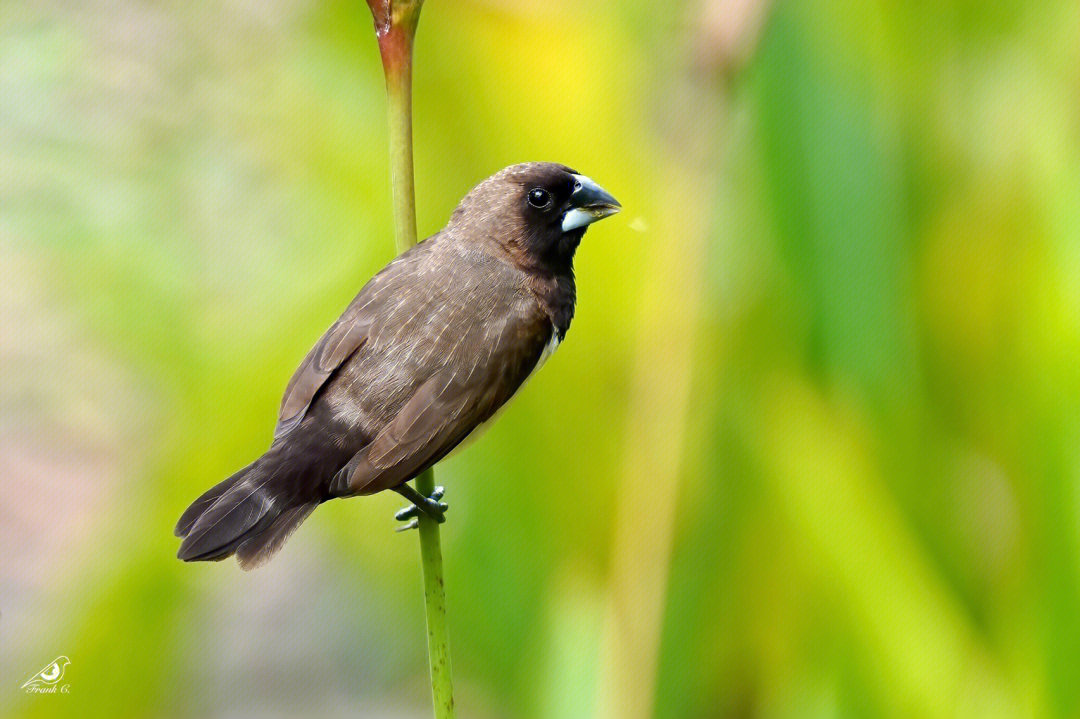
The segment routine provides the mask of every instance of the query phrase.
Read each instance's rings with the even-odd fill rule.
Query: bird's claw
[[[395,519],[398,521],[404,521],[416,517],[420,511],[420,509],[416,504],[411,504],[395,512]]]
[[[415,529],[419,526],[419,517],[421,512],[440,524],[445,523],[445,513],[448,509],[448,503],[438,501],[445,495],[445,487],[437,486],[429,497],[419,496],[420,502],[411,504],[398,511],[395,515],[395,519],[399,521],[409,521],[395,530],[399,532]]]

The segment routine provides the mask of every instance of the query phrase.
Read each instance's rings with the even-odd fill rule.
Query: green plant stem
[[[418,528],[423,569],[430,671],[434,710],[437,719],[452,719],[455,714],[452,681],[452,673],[446,615],[446,604],[439,524],[425,516],[420,516]],[[416,478],[415,484],[418,491],[427,496],[434,490],[434,472],[430,468]]]
[[[396,244],[398,252],[403,252],[417,243],[414,182],[414,168],[412,142],[411,39],[391,39],[386,40],[391,47],[383,51],[387,88],[390,151]],[[398,54],[408,56],[399,59]],[[387,58],[388,50],[393,57]]]
[[[412,140],[412,49],[422,0],[368,0],[373,14],[386,77],[396,245],[402,253],[417,242]],[[430,671],[435,719],[451,719],[455,716],[446,614],[444,575],[439,524],[422,513],[417,519],[423,572]],[[428,469],[415,478],[415,488],[425,496],[431,496],[435,486],[433,470]]]

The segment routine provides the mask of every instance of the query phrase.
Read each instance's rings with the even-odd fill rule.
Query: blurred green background
[[[1080,8],[1074,0],[882,2],[428,0],[420,22],[415,73],[419,233],[435,233],[470,186],[505,165],[528,160],[557,160],[593,177],[622,201],[625,212],[592,228],[578,254],[579,312],[565,344],[484,438],[437,469],[453,507],[443,534],[459,716],[500,718],[913,717],[1080,717]],[[383,81],[369,13],[360,0],[227,0],[223,2],[10,0],[0,5],[0,338],[0,471],[0,714],[16,717],[430,717],[417,538],[393,533],[394,494],[324,505],[270,564],[256,571],[176,562],[172,526],[186,504],[268,446],[282,389],[300,359],[366,280],[393,256]],[[19,685],[58,654],[68,655],[69,696],[27,696]]]

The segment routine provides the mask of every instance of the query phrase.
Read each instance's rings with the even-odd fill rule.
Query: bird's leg
[[[406,482],[392,489],[412,503],[412,504],[400,510],[394,516],[399,521],[411,520],[405,525],[398,527],[396,531],[403,531],[418,527],[418,515],[422,512],[439,524],[445,523],[445,513],[448,508],[447,503],[438,501],[443,497],[445,491],[442,486],[437,486],[430,497],[425,497]]]

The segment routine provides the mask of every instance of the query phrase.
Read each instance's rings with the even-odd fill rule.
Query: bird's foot
[[[395,530],[399,532],[417,528],[419,523],[418,518],[421,512],[440,524],[445,523],[445,513],[448,508],[448,503],[438,501],[443,497],[445,490],[443,486],[437,486],[429,497],[425,497],[408,485],[405,484],[393,489],[413,503],[395,513],[395,519],[399,521],[409,521]]]

